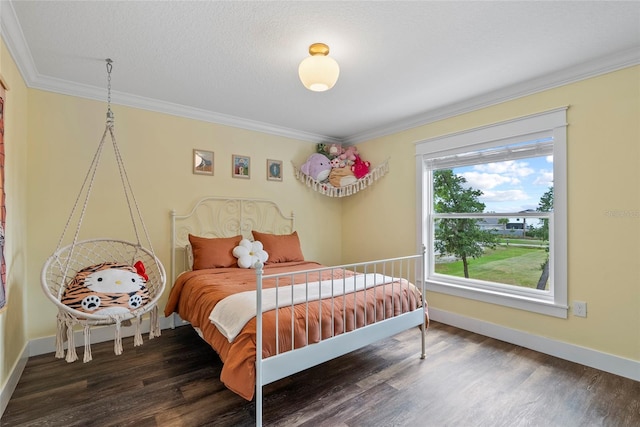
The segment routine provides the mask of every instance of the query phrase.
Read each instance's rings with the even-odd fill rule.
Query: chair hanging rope
[[[63,340],[68,340],[67,361],[71,362],[77,358],[73,341],[73,327],[77,324],[82,325],[85,341],[84,362],[91,360],[90,343],[90,326],[97,325],[115,324],[116,332],[114,349],[116,354],[122,353],[120,326],[129,324],[133,320],[137,321],[134,345],[142,344],[140,325],[142,315],[150,311],[150,338],[160,335],[157,303],[162,294],[166,281],[166,276],[164,268],[154,253],[150,238],[132,188],[114,132],[114,116],[111,110],[111,82],[112,60],[107,58],[108,100],[105,129],[54,253],[46,262],[42,271],[41,282],[46,295],[58,306],[58,332],[56,336],[56,357],[64,357]],[[105,238],[78,241],[83,220],[85,215],[105,144],[108,139],[109,135],[135,236],[135,242]],[[136,292],[122,292],[123,302],[119,303],[120,293],[90,293],[98,287],[89,280],[95,275],[129,275],[135,283],[140,283]],[[71,244],[63,247],[63,243],[79,208],[79,216]],[[113,306],[102,310],[100,295]],[[71,293],[87,294],[80,302],[72,300],[76,295]],[[141,231],[145,240],[141,242]]]
[[[84,201],[73,239],[71,254],[72,256],[77,241],[93,186],[103,149],[107,140],[107,134],[110,136],[121,181],[136,239],[137,244],[141,245],[140,235],[131,202],[132,200],[146,239],[146,243],[153,254],[153,248],[136,199],[129,181],[121,154],[114,133],[114,115],[111,109],[111,82],[112,60],[107,58],[108,88],[108,99],[105,129],[84,181],[59,241],[56,251],[60,249],[67,231],[75,214],[83,194],[85,193]]]

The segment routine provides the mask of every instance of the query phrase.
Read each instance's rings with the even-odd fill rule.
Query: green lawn
[[[547,258],[547,252],[543,249],[515,246],[500,246],[495,249],[486,251],[482,257],[469,260],[469,272],[470,278],[514,285],[535,288],[541,274],[541,266]],[[462,260],[443,263],[437,263],[434,272],[459,277],[464,277]]]

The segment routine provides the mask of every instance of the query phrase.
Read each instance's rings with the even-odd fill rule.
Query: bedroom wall
[[[640,211],[639,126],[640,67],[633,67],[359,144],[360,150],[373,166],[390,157],[390,172],[372,187],[347,199],[334,200],[310,191],[294,179],[290,161],[300,164],[316,147],[306,142],[115,105],[116,133],[130,179],[158,256],[167,266],[169,261],[169,210],[185,211],[197,198],[207,195],[271,198],[286,211],[294,210],[305,256],[326,263],[350,262],[414,252],[416,227],[414,143],[424,139],[569,104],[569,299],[589,302],[588,318],[556,319],[434,293],[428,295],[431,307],[635,360],[640,360],[640,336],[636,333],[640,318],[639,272],[635,267],[640,256],[640,220],[637,216],[613,217],[604,213],[611,210]],[[11,87],[5,121],[7,143],[8,264],[9,307],[0,317],[0,387],[4,387],[9,372],[13,369],[28,340],[54,335],[55,309],[40,290],[40,268],[54,249],[104,128],[105,103],[26,88],[3,42],[0,52],[0,72]],[[122,214],[121,190],[111,152],[107,149],[83,228],[83,236],[131,237],[127,214]],[[215,176],[191,174],[192,148],[215,151]],[[253,168],[251,180],[231,179],[231,153],[252,156]],[[265,158],[284,160],[284,183],[265,180]],[[341,247],[335,244],[335,235],[343,236]]]
[[[341,202],[310,191],[294,178],[291,162],[302,163],[316,148],[312,143],[142,110],[113,105],[116,138],[125,163],[127,173],[142,213],[156,253],[167,269],[169,268],[170,211],[174,209],[180,214],[188,212],[196,200],[204,196],[250,197],[271,199],[278,203],[285,213],[294,212],[305,258],[327,263],[339,263],[342,251],[335,244],[335,235],[341,235]],[[28,252],[28,339],[54,335],[56,311],[40,289],[39,278],[42,265],[55,249],[105,127],[106,103],[31,89],[29,95],[29,158],[28,191],[29,209],[27,220],[29,227]],[[110,237],[131,240],[135,238],[110,144],[104,148],[100,166],[82,226],[80,238]],[[192,174],[192,152],[193,148],[214,151],[214,176]],[[251,156],[252,167],[250,180],[231,177],[231,154]],[[266,181],[266,158],[283,160],[283,182]],[[169,283],[159,306],[164,308],[171,283]],[[327,224],[332,224],[331,233],[327,232]]]
[[[431,292],[427,296],[431,307],[491,323],[633,360],[640,361],[640,290],[640,271],[637,266],[640,255],[640,125],[640,67],[636,66],[585,80],[450,118],[357,145],[373,164],[387,157],[391,158],[390,173],[372,188],[343,202],[343,247],[344,262],[411,253],[416,250],[416,188],[414,143],[429,138],[562,106],[569,105],[568,114],[568,301],[579,300],[588,302],[588,317],[560,319]],[[628,212],[629,216],[610,216],[609,211]]]
[[[27,306],[27,284],[26,275],[27,255],[26,251],[27,229],[25,220],[27,208],[26,194],[27,156],[27,90],[23,80],[6,48],[4,41],[0,40],[0,72],[10,89],[6,94],[4,114],[5,136],[5,174],[7,214],[5,255],[7,266],[7,304],[5,309],[0,315],[0,391],[4,391],[12,371],[19,362],[28,340],[26,332],[27,316],[25,310]],[[4,407],[8,394],[4,393],[0,396],[0,415]]]

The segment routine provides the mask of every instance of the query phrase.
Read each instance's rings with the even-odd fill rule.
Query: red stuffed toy
[[[362,159],[356,155],[354,163],[351,167],[352,172],[353,172],[356,179],[361,179],[369,173],[370,162],[366,161],[362,161]]]

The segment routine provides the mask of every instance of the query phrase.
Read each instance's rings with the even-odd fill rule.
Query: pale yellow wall
[[[26,215],[27,207],[26,195],[27,169],[27,89],[4,43],[0,38],[0,72],[10,88],[6,95],[4,114],[5,138],[5,180],[7,213],[5,254],[7,265],[7,307],[0,315],[0,390],[4,387],[9,376],[29,340],[26,333],[27,318],[26,307],[28,306],[26,277],[27,255],[26,245],[27,237]]]
[[[640,67],[636,66],[430,124],[358,145],[361,152],[374,163],[391,156],[390,173],[375,186],[343,202],[343,248],[344,262],[411,253],[416,249],[415,166],[413,143],[432,137],[534,113],[569,104],[568,115],[568,299],[588,302],[588,318],[559,319],[431,292],[428,296],[430,306],[470,317],[635,360],[640,360],[640,270],[638,266],[640,254]],[[610,211],[625,212],[627,216],[609,216]]]
[[[294,210],[305,256],[329,264],[408,254],[415,252],[416,216],[414,143],[424,139],[569,104],[568,175],[569,199],[569,299],[589,302],[588,318],[558,319],[434,293],[427,295],[432,307],[640,361],[640,335],[636,332],[640,321],[640,271],[635,267],[640,256],[640,218],[607,216],[608,211],[640,212],[640,126],[640,68],[633,67],[360,144],[361,153],[375,166],[389,156],[391,171],[373,186],[350,198],[331,199],[312,192],[294,179],[290,162],[301,163],[315,149],[311,143],[114,105],[116,133],[130,179],[158,256],[168,267],[169,255],[169,210],[185,211],[195,200],[206,195],[267,198],[277,201],[286,212]],[[54,250],[104,128],[105,103],[27,89],[3,43],[0,59],[0,71],[10,85],[6,117],[8,210],[7,259],[9,266],[9,307],[0,317],[0,386],[3,382],[28,340],[55,334],[55,309],[40,290],[40,268]],[[129,222],[121,197],[121,187],[108,146],[83,226],[83,237],[131,237]],[[215,151],[215,176],[191,174],[192,148]],[[231,154],[251,155],[253,167],[251,180],[231,179]],[[265,180],[265,158],[281,159],[284,163],[284,183]],[[342,237],[342,246],[336,244],[336,236]]]
[[[207,196],[251,197],[275,200],[286,213],[294,212],[305,258],[327,263],[339,263],[341,259],[340,247],[335,244],[335,236],[340,234],[341,205],[339,201],[309,191],[305,185],[295,180],[291,163],[301,164],[316,148],[312,143],[141,110],[114,105],[116,138],[125,162],[126,169],[152,241],[155,252],[169,270],[169,211],[174,208],[178,213],[187,213],[198,198]],[[47,257],[54,251],[93,156],[104,130],[106,103],[37,90],[29,90],[29,211],[27,217],[29,228],[28,251],[28,339],[54,335],[55,331],[55,306],[45,298],[39,284],[40,270]],[[105,149],[83,224],[81,238],[110,237],[132,240],[134,236],[110,144]],[[192,174],[192,152],[194,148],[215,151],[215,176]],[[231,154],[250,155],[252,164],[250,180],[231,178]],[[266,181],[266,158],[283,160],[283,182]],[[163,309],[170,283],[159,306]]]

